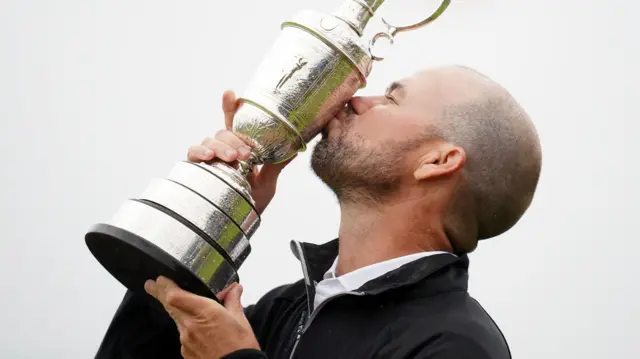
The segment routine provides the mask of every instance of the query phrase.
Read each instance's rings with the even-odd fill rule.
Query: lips
[[[342,121],[350,119],[352,116],[356,114],[356,112],[354,108],[351,103],[352,102],[348,102],[338,113],[335,118],[341,121]]]
[[[350,120],[357,114],[355,110],[349,101],[325,126],[322,130],[321,133],[323,137],[327,137],[329,133],[333,127],[341,125],[342,122],[345,122]]]
[[[323,127],[321,131],[321,135],[323,139],[328,137],[329,127],[329,126],[333,120],[332,118],[324,127]]]

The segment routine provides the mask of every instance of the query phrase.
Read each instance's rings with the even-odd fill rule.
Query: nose
[[[350,103],[353,108],[358,115],[361,115],[377,105],[384,104],[389,100],[384,96],[359,96],[351,99]]]

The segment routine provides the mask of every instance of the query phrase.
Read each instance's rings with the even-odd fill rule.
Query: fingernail
[[[208,148],[204,148],[202,152],[202,154],[204,157],[208,157],[212,156],[214,152],[212,152],[214,151]]]
[[[242,156],[244,157],[249,156],[250,152],[250,149],[247,147],[243,147],[245,146],[238,148],[238,153]]]
[[[147,280],[144,284],[144,288],[147,293],[150,293],[152,289],[153,285],[153,281],[151,280]]]
[[[232,157],[236,155],[236,151],[232,149],[227,149],[225,152],[225,153],[228,157]]]

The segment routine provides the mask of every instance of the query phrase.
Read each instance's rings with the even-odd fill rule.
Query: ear
[[[466,152],[460,147],[447,144],[443,147],[433,149],[422,157],[417,168],[414,173],[414,178],[419,181],[436,178],[454,173],[463,167],[466,160]]]

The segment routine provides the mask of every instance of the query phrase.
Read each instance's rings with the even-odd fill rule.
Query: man
[[[292,249],[302,264],[304,278],[295,283],[276,287],[248,309],[240,306],[241,285],[234,284],[218,295],[222,304],[184,291],[166,277],[147,281],[144,289],[164,306],[165,312],[151,308],[128,291],[105,336],[96,358],[305,358],[337,358],[510,359],[509,348],[500,330],[483,308],[467,294],[468,254],[476,248],[478,241],[504,233],[518,221],[531,203],[540,174],[541,152],[537,132],[526,114],[507,91],[483,75],[464,67],[446,67],[423,71],[392,85],[383,97],[357,97],[327,125],[312,155],[312,168],[319,178],[335,192],[341,208],[340,238],[321,245],[292,242]],[[237,105],[233,92],[226,92],[223,98],[227,129],[189,149],[188,158],[192,161],[222,160],[230,162],[248,157],[248,147],[228,130]],[[262,212],[274,195],[277,179],[284,165],[266,165],[251,177],[254,198]]]

